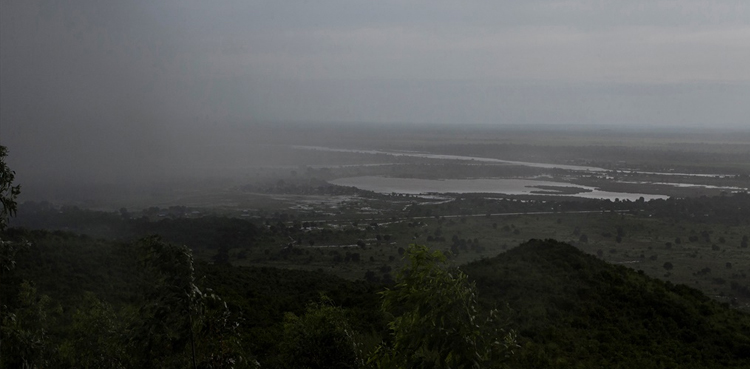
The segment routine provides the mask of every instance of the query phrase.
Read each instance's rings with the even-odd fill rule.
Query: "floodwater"
[[[728,191],[733,192],[744,192],[750,190],[750,188],[743,187],[729,186],[721,186],[701,184],[685,183],[667,182],[663,182],[623,181],[617,181],[617,183],[636,184],[649,184],[670,186],[674,187],[689,188],[697,188],[716,189]]]
[[[594,199],[627,200],[634,201],[642,197],[646,200],[659,199],[665,199],[669,196],[645,194],[602,191],[592,187],[560,182],[520,179],[453,179],[439,180],[408,178],[395,178],[376,176],[362,176],[358,177],[339,178],[329,182],[335,185],[349,186],[385,194],[397,193],[418,195],[436,193],[490,193],[512,195],[540,195],[539,191],[544,191],[543,196],[570,196]],[[537,186],[573,187],[585,192],[574,194],[559,193],[555,195],[554,190],[540,188]]]

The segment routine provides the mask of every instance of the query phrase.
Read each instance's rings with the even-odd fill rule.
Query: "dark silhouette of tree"
[[[141,363],[145,366],[154,367],[161,365],[186,365],[190,361],[192,367],[197,367],[195,353],[193,322],[201,292],[195,284],[192,253],[186,246],[177,246],[163,242],[157,235],[142,239],[136,246],[148,273],[148,286],[145,290],[146,304],[139,310],[143,318],[141,326],[136,328],[140,342],[138,349],[146,353],[145,357],[148,362]],[[180,363],[174,361],[173,353],[182,352],[187,345],[190,345],[191,359]],[[170,348],[175,352],[169,352],[164,348]]]
[[[28,367],[45,366],[44,352],[47,351],[46,340],[47,331],[44,322],[46,318],[45,307],[49,301],[47,296],[37,296],[35,287],[27,281],[22,281],[17,290],[17,306],[9,306],[10,296],[2,296],[0,303],[0,367]],[[7,151],[6,147],[0,145],[0,235],[5,231],[10,217],[15,216],[17,208],[16,198],[20,193],[20,185],[12,185],[16,173],[8,167],[5,162]],[[16,267],[16,254],[30,245],[26,242],[18,242],[4,241],[0,237],[0,279],[6,278]],[[7,353],[11,353],[11,357],[7,357]]]
[[[6,228],[9,218],[15,215],[17,208],[16,198],[20,193],[20,185],[13,186],[13,181],[15,177],[15,172],[8,167],[5,162],[5,158],[7,155],[7,148],[4,146],[0,146],[0,203],[2,207],[0,210],[0,231],[2,231]]]

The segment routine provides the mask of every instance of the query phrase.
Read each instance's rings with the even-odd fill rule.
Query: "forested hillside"
[[[626,267],[608,264],[569,245],[551,240],[532,240],[497,257],[468,264],[463,269],[477,285],[481,300],[488,305],[508,303],[511,313],[509,320],[519,332],[524,348],[516,358],[520,367],[580,367],[667,368],[747,367],[750,363],[750,316],[732,309],[709,298],[696,289],[651,278]]]
[[[387,324],[394,316],[381,310],[379,291],[394,287],[349,281],[323,273],[218,265],[192,260],[188,249],[171,245],[152,237],[133,243],[117,243],[68,233],[11,229],[2,234],[4,240],[21,246],[15,257],[15,270],[4,270],[0,285],[4,308],[2,366],[9,369],[26,360],[40,367],[189,367],[194,346],[197,363],[203,367],[248,367],[259,363],[264,367],[290,367],[301,354],[291,348],[326,336],[334,341],[320,341],[307,349],[328,350],[323,357],[349,357],[349,365],[366,365],[366,359],[382,341],[388,345],[396,337]],[[475,262],[461,268],[476,285],[482,316],[497,307],[499,328],[516,333],[519,345],[507,365],[520,368],[557,367],[621,367],[666,368],[746,367],[750,360],[750,317],[714,301],[692,288],[659,281],[624,267],[611,265],[560,242],[532,240],[495,258]],[[350,337],[359,351],[346,356],[350,346],[334,337]],[[299,329],[317,332],[323,335],[300,336]]]

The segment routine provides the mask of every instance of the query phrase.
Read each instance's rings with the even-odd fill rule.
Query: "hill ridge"
[[[517,359],[522,366],[567,367],[575,363],[584,367],[599,366],[605,363],[609,367],[743,367],[750,367],[750,316],[712,300],[696,289],[659,280],[623,266],[609,264],[570,245],[553,240],[532,240],[495,257],[467,264],[462,268],[476,284],[481,301],[487,305],[507,303],[511,309],[511,319],[527,347]]]

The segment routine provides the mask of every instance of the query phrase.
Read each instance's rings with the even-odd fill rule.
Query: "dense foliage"
[[[15,172],[9,168],[5,162],[5,158],[7,155],[7,148],[4,146],[0,146],[0,231],[4,230],[10,217],[14,215],[17,209],[16,198],[20,193],[20,185],[14,185],[13,181],[15,177]]]
[[[360,367],[372,353],[370,364],[382,367],[403,366],[402,359],[428,367],[452,361],[460,368],[461,352],[479,352],[478,358],[490,358],[487,343],[501,345],[490,363],[504,361],[503,349],[513,346],[501,328],[513,328],[521,347],[509,359],[510,368],[563,367],[745,367],[750,360],[750,317],[713,301],[694,289],[655,280],[624,267],[609,265],[568,245],[552,241],[532,241],[499,256],[467,265],[460,271],[439,267],[441,256],[419,246],[406,251],[412,261],[379,298],[381,287],[363,282],[351,282],[322,273],[262,268],[233,267],[191,261],[187,250],[150,237],[137,243],[116,243],[59,232],[10,230],[2,236],[9,241],[28,239],[33,246],[16,254],[17,268],[5,274],[0,284],[3,303],[20,318],[3,322],[3,368],[13,368],[25,362],[33,367],[192,367],[193,356],[200,367],[252,367],[257,362],[269,368],[318,367],[330,357],[343,367]],[[501,309],[504,324],[488,323],[486,311],[507,305],[510,309]],[[474,322],[481,330],[467,329]]]
[[[498,257],[469,264],[463,269],[476,282],[482,302],[489,304],[506,301],[515,313],[512,320],[517,328],[524,348],[514,360],[517,366],[559,368],[572,367],[673,368],[746,367],[750,361],[750,317],[714,301],[695,289],[654,279],[628,268],[608,264],[569,245],[550,240],[546,241],[533,240]]]
[[[466,275],[459,270],[446,270],[440,265],[447,260],[440,251],[431,252],[426,246],[412,245],[407,252],[408,265],[398,275],[394,286],[383,291],[383,310],[392,318],[389,327],[391,332],[390,343],[379,346],[370,360],[379,368],[481,368],[500,367],[515,347],[514,333],[505,333],[498,327],[495,317],[497,312],[493,309],[486,317],[478,310],[475,286],[468,282]]]

